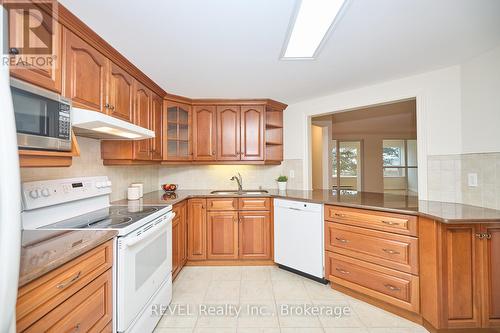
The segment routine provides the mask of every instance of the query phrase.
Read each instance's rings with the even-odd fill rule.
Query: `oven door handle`
[[[163,221],[150,229],[147,231],[138,236],[125,240],[124,244],[128,247],[131,247],[137,244],[142,241],[151,237],[160,235],[160,234],[159,230],[164,229],[175,216],[176,214],[173,212],[169,212],[163,217]]]

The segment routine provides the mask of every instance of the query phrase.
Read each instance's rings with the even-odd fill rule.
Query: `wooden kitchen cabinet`
[[[61,93],[62,87],[62,27],[57,21],[53,20],[51,14],[43,10],[38,11],[43,17],[41,21],[39,15],[33,15],[34,11],[23,11],[29,18],[24,18],[18,15],[11,15],[9,25],[9,55],[15,57],[15,62],[20,65],[9,68],[12,76],[40,87]],[[38,65],[36,61],[32,63],[23,60],[23,55],[30,57],[34,52],[26,49],[23,39],[24,33],[23,31],[24,27],[23,23],[25,19],[30,19],[30,26],[37,27],[36,33],[41,42],[50,47],[51,54],[39,54],[44,60],[43,65]],[[3,5],[9,7],[8,2]],[[34,47],[42,47],[40,44]]]
[[[217,159],[217,148],[216,111],[216,106],[195,106],[193,110],[193,159],[199,161],[212,161]]]
[[[224,161],[240,160],[240,154],[241,150],[240,145],[240,106],[217,106],[217,160]]]
[[[500,290],[499,275],[499,242],[500,224],[448,224],[424,218],[419,218],[419,237],[421,249],[425,249],[425,253],[420,256],[422,304],[422,317],[436,329],[473,329],[499,327],[499,294]]]
[[[207,228],[206,199],[188,199],[188,221],[187,225],[188,233],[188,251],[187,256],[188,260],[205,260],[207,257]]]
[[[162,98],[152,92],[151,105],[151,124],[150,129],[155,132],[155,138],[151,139],[151,159],[154,160],[161,161],[163,154],[163,133],[162,129],[163,125],[163,102]]]
[[[207,259],[238,259],[238,211],[209,211],[207,214]]]
[[[481,233],[486,235],[484,239],[480,241],[482,262],[483,266],[483,275],[481,280],[483,297],[482,300],[482,319],[484,327],[500,327],[500,223],[484,224],[481,228]]]
[[[193,156],[192,145],[192,113],[191,106],[187,104],[175,102],[166,99],[164,103],[165,115],[163,121],[163,140],[164,144],[163,151],[163,161],[185,161],[192,160]]]
[[[241,160],[249,161],[264,160],[264,106],[258,105],[254,106],[241,106]]]
[[[16,308],[16,326],[18,332],[71,331],[79,326],[82,331],[93,331],[100,332],[112,321],[112,279],[113,241],[111,240],[87,252],[56,269],[38,278],[19,289]]]
[[[134,94],[135,96],[134,119],[134,124],[135,124],[144,128],[151,128],[151,104],[152,94],[150,90],[142,84],[136,81]],[[151,160],[151,140],[146,139],[142,140],[134,141],[134,153],[133,158],[137,160]]]
[[[186,262],[187,258],[187,224],[186,217],[187,219],[186,206],[187,206],[185,201],[184,201],[173,206],[173,210],[176,215],[172,222],[172,279],[175,279],[178,274]]]
[[[109,66],[107,90],[107,102],[105,106],[108,114],[116,118],[132,123],[133,121],[134,99],[134,86],[135,82],[134,78],[119,66],[110,61]]]
[[[64,50],[65,48],[64,60],[64,66],[65,84],[63,94],[73,102],[73,106],[101,112],[108,112],[105,106],[106,102],[106,85],[107,65],[108,61],[106,57],[66,28],[63,30]]]
[[[271,244],[271,216],[269,211],[239,211],[239,259],[272,259]]]

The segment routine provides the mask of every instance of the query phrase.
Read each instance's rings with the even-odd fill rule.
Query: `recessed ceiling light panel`
[[[298,8],[293,26],[286,47],[281,59],[311,59],[315,58],[318,49],[336,18],[347,0],[302,0]]]

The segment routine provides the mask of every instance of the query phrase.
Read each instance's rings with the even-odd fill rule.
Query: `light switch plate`
[[[289,176],[290,178],[294,178],[295,174],[294,175],[294,170],[290,170],[289,172]]]
[[[478,185],[478,178],[477,173],[468,173],[468,186],[471,187],[477,187]]]

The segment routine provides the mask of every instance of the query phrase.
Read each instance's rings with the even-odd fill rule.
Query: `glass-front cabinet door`
[[[192,127],[191,106],[185,104],[166,101],[165,131],[166,135],[164,149],[164,159],[173,161],[178,160],[192,160]]]

